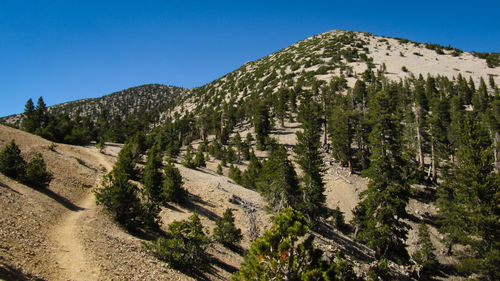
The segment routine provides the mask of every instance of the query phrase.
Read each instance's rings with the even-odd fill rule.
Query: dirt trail
[[[55,278],[58,280],[69,280],[73,281],[82,280],[99,280],[99,269],[97,263],[93,257],[86,251],[83,243],[81,234],[85,228],[89,226],[96,217],[96,206],[94,194],[90,190],[77,205],[81,210],[69,211],[63,215],[61,220],[53,229],[51,237],[55,243],[55,258],[59,269],[59,273]],[[89,152],[97,161],[101,165],[108,171],[112,169],[112,163],[99,153],[89,149]],[[98,182],[100,183],[100,176]]]

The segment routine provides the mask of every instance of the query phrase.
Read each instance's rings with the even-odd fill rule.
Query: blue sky
[[[0,116],[23,112],[27,99],[31,97],[35,102],[40,95],[50,105],[72,100],[100,96],[130,87],[148,83],[157,83],[187,87],[201,86],[235,69],[247,61],[260,58],[310,36],[330,30],[337,29],[364,31],[379,35],[407,38],[418,42],[430,42],[453,46],[467,51],[500,52],[500,1],[411,1],[293,1],[205,1],[118,1],[0,0]]]

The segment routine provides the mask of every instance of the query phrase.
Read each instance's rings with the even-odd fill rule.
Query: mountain
[[[189,90],[179,87],[156,84],[146,84],[116,92],[99,98],[91,98],[67,102],[48,107],[49,112],[55,114],[65,113],[72,117],[78,110],[81,116],[90,116],[93,121],[96,121],[102,111],[107,113],[111,121],[115,116],[120,116],[123,120],[126,116],[131,115],[137,118],[141,117],[144,113],[150,113],[156,110],[160,110],[171,102],[177,97],[186,94]],[[1,121],[18,126],[22,123],[22,114],[17,114],[1,118]]]
[[[363,278],[389,280],[415,280],[420,264],[380,260],[380,246],[363,232],[367,225],[375,226],[374,236],[382,241],[393,226],[377,219],[377,210],[383,210],[382,218],[403,226],[388,240],[402,242],[404,251],[412,257],[422,248],[419,222],[427,227],[431,251],[439,262],[438,280],[459,280],[459,257],[447,255],[447,251],[464,245],[450,245],[447,234],[440,229],[441,207],[436,200],[454,183],[452,176],[446,174],[451,166],[461,175],[470,171],[478,182],[499,162],[492,161],[498,138],[498,97],[500,70],[497,53],[470,53],[449,47],[350,31],[331,31],[308,38],[261,59],[246,63],[234,71],[201,87],[188,89],[157,85],[144,85],[100,98],[70,102],[52,107],[51,112],[72,113],[81,107],[81,115],[90,115],[95,121],[102,107],[112,114],[149,114],[153,109],[161,118],[131,141],[131,149],[122,149],[122,145],[109,143],[98,148],[55,144],[34,135],[0,125],[0,148],[14,139],[27,160],[41,153],[54,177],[47,190],[39,191],[0,174],[0,203],[2,207],[0,237],[0,279],[95,280],[230,280],[232,273],[238,270],[254,239],[270,228],[274,209],[263,188],[248,185],[262,180],[259,173],[246,174],[255,160],[265,163],[280,144],[284,146],[291,167],[295,168],[301,192],[308,189],[304,168],[299,155],[309,141],[321,164],[319,184],[324,184],[325,217],[309,233],[319,248],[332,260],[338,252],[345,256],[345,265]],[[189,274],[173,269],[170,264],[155,257],[150,248],[143,247],[152,237],[131,234],[115,224],[112,215],[97,205],[91,187],[101,185],[101,176],[112,169],[121,149],[125,158],[133,162],[137,175],[127,181],[147,193],[144,182],[155,152],[160,150],[158,159],[169,159],[179,171],[187,194],[185,202],[170,202],[160,207],[161,230],[166,231],[172,222],[186,219],[195,212],[210,234],[227,208],[233,210],[236,226],[242,230],[243,238],[240,248],[232,249],[215,242],[207,251],[212,256],[208,270]],[[460,200],[460,208],[449,219],[459,218],[496,204],[468,205],[482,200]],[[283,177],[271,173],[285,164],[275,159],[263,169],[270,173],[264,180],[271,181]],[[369,223],[360,226],[358,214],[371,204],[378,207],[368,214]],[[317,145],[317,133],[304,137],[305,128],[314,123],[316,132],[323,133],[322,145]],[[206,166],[192,167],[192,154],[205,155]],[[470,223],[495,221],[495,213],[485,209],[489,219],[474,218]],[[489,146],[478,154],[465,145]],[[470,132],[483,138],[480,142],[467,141]],[[464,237],[480,237],[484,232],[458,233]],[[262,126],[267,135],[262,146],[258,144]],[[338,215],[346,219],[344,229],[337,224]],[[484,157],[477,161],[463,161],[470,155]],[[256,151],[254,159],[244,156],[244,151]],[[396,214],[391,206],[392,199],[399,200]],[[281,261],[286,261],[286,251],[278,254]],[[468,169],[468,165],[479,165],[485,163],[489,165]],[[338,153],[347,144],[347,153]],[[472,265],[490,264],[481,260]],[[470,188],[476,188],[476,182],[470,181]],[[466,169],[461,172],[456,162]]]
[[[491,76],[496,84],[500,84],[500,53],[471,53],[450,47],[446,47],[435,44],[413,42],[406,39],[383,37],[361,32],[334,30],[310,37],[258,60],[246,63],[239,68],[220,78],[201,87],[195,89],[180,98],[186,109],[204,106],[204,105],[217,106],[220,101],[232,98],[238,101],[253,94],[260,95],[267,91],[275,94],[280,88],[289,88],[294,86],[298,83],[310,88],[313,80],[322,81],[327,84],[331,82],[334,77],[342,77],[346,79],[348,88],[352,88],[358,78],[362,78],[367,69],[381,73],[389,80],[398,81],[405,78],[431,75],[435,76],[439,75],[454,79],[460,75],[467,79],[471,78],[477,85],[482,77],[487,81]]]

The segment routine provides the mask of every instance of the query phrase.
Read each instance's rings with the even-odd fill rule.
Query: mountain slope
[[[445,47],[434,44],[417,43],[409,40],[377,36],[368,33],[351,31],[333,30],[303,40],[258,60],[246,63],[239,68],[222,77],[192,91],[186,95],[181,96],[178,110],[181,106],[188,111],[208,104],[213,107],[219,105],[222,100],[227,102],[231,99],[237,102],[253,94],[260,95],[266,92],[275,93],[281,88],[292,88],[298,84],[310,88],[313,80],[322,81],[328,84],[336,77],[346,78],[348,87],[352,88],[357,79],[362,77],[363,73],[368,69],[377,72],[382,72],[387,79],[396,81],[412,76],[440,75],[453,79],[460,75],[467,79],[471,78],[477,85],[482,77],[487,82],[491,76],[496,84],[500,84],[500,68],[498,64],[489,65],[486,59],[481,54],[465,52],[449,47]],[[496,53],[491,55],[497,59],[500,55]]]
[[[67,102],[48,107],[49,112],[56,114],[64,113],[72,116],[79,110],[81,116],[90,116],[93,121],[96,121],[102,111],[107,112],[108,116],[111,120],[116,116],[120,116],[123,119],[129,115],[139,118],[144,114],[153,112],[156,110],[160,110],[174,100],[175,98],[188,92],[189,90],[179,87],[156,84],[146,84],[116,92],[99,98],[93,98]],[[12,124],[19,126],[22,120],[22,113],[1,118],[0,120]]]

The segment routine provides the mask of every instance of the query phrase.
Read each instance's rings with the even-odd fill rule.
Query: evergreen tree
[[[223,174],[222,165],[219,163],[217,167],[216,173],[219,175],[222,175]]]
[[[404,242],[406,238],[408,225],[401,220],[407,216],[405,208],[409,199],[409,189],[405,175],[406,164],[402,155],[401,140],[401,118],[397,112],[398,100],[399,93],[396,85],[391,85],[385,89],[376,93],[370,101],[370,118],[373,129],[370,135],[370,150],[372,154],[370,160],[370,167],[366,172],[370,179],[367,190],[361,194],[361,201],[355,209],[355,223],[357,227],[357,239],[366,243],[375,250],[377,258],[389,258],[399,262],[405,262],[408,258]]]
[[[24,118],[22,122],[21,127],[28,132],[33,133],[36,131],[40,124],[36,124],[35,108],[32,99],[30,98],[25,105]]]
[[[329,122],[330,137],[332,148],[332,155],[344,166],[348,166],[350,172],[353,172],[352,159],[354,154],[351,145],[354,133],[351,115],[345,98],[339,97],[339,104],[333,107]]]
[[[209,264],[209,256],[206,250],[210,243],[209,239],[204,232],[201,222],[197,214],[195,213],[187,220],[179,221],[175,221],[168,226],[168,231],[166,236],[162,236],[158,238],[150,244],[146,244],[146,247],[151,249],[158,258],[168,263],[174,268],[183,271],[194,271],[197,269],[202,269]]]
[[[149,151],[147,160],[146,164],[144,168],[144,173],[142,181],[144,186],[144,189],[150,200],[157,203],[161,203],[161,198],[162,182],[163,178],[160,170],[162,166],[162,155],[159,149],[158,145],[154,145]]]
[[[193,169],[197,167],[196,166],[193,160],[192,153],[192,149],[191,145],[188,145],[185,152],[184,157],[183,155],[184,161],[183,159],[182,165],[188,168],[189,168]]]
[[[242,176],[242,185],[247,188],[252,189],[256,189],[256,180],[259,176],[262,166],[261,164],[255,155],[254,151],[252,150],[250,157],[249,164],[246,169]]]
[[[240,229],[236,228],[234,222],[235,220],[232,211],[228,208],[224,213],[222,219],[217,220],[213,235],[215,241],[227,246],[233,246],[241,241],[243,237]]]
[[[195,167],[206,167],[206,164],[204,155],[202,151],[200,150],[198,150],[195,156],[194,162],[193,163]]]
[[[278,213],[273,220],[273,226],[260,237],[253,242],[243,264],[241,265],[240,270],[233,275],[233,280],[321,280],[322,274],[320,257],[323,255],[321,251],[313,247],[313,236],[309,236],[304,239],[301,238],[306,235],[308,230],[307,222],[303,215],[289,207]]]
[[[46,169],[46,165],[40,153],[38,153],[28,164],[26,168],[26,172],[25,181],[31,186],[37,188],[45,188],[49,184],[52,179],[52,174]]]
[[[242,180],[241,174],[241,170],[237,167],[232,164],[231,164],[229,168],[228,177],[235,181],[237,184],[241,184],[241,178]]]
[[[261,193],[266,200],[270,209],[276,210],[280,210],[288,206],[295,208],[298,208],[301,200],[301,195],[296,174],[292,164],[288,159],[287,151],[283,146],[279,146],[275,151],[271,152],[267,160],[263,162],[261,171],[256,183],[257,190]]]
[[[140,192],[137,186],[129,181],[128,175],[116,169],[114,173],[110,173],[104,176],[101,188],[95,190],[96,201],[98,205],[102,205],[104,209],[112,214],[115,221],[130,231],[135,231],[143,229],[156,229],[160,220],[158,216],[160,210],[155,204],[143,204],[140,196]]]
[[[186,192],[182,186],[183,182],[182,181],[182,177],[179,170],[171,163],[168,163],[164,168],[164,177],[162,187],[161,199],[162,199],[164,203],[172,201],[179,203],[184,201],[187,195]]]
[[[48,120],[47,107],[42,97],[40,96],[37,102],[35,109],[34,115],[35,119],[34,123],[36,124],[37,129],[36,134],[40,134],[43,128],[45,128],[48,124]]]
[[[324,216],[326,209],[325,204],[326,198],[324,194],[325,187],[322,178],[322,173],[324,172],[323,161],[319,149],[320,145],[321,119],[321,109],[318,103],[314,102],[311,96],[305,95],[300,104],[297,118],[300,123],[303,130],[296,133],[297,139],[297,144],[295,148],[296,157],[296,161],[301,168],[304,174],[302,178],[303,188],[302,186],[303,205],[300,209],[309,220],[313,223],[317,217]]]
[[[430,238],[429,231],[427,225],[423,221],[419,224],[418,233],[418,238],[419,238],[416,251],[413,255],[413,259],[416,263],[422,267],[421,271],[425,276],[430,276],[434,270],[436,270],[438,263],[437,259],[434,253],[435,249]]]
[[[456,254],[461,262],[460,269],[466,272],[479,274],[480,279],[489,280],[498,280],[500,276],[498,270],[500,263],[500,193],[499,189],[500,179],[499,174],[493,171],[491,149],[491,141],[488,133],[481,123],[477,112],[466,112],[464,123],[464,128],[461,139],[461,145],[457,153],[457,162],[452,167],[449,173],[446,173],[444,182],[438,188],[439,197],[438,201],[440,222],[440,231],[446,234],[446,241],[449,247],[448,253],[451,253],[453,245],[458,244],[465,246],[462,250],[458,250]]]
[[[256,136],[257,146],[260,150],[264,150],[269,133],[271,129],[271,124],[268,109],[264,102],[260,102],[255,110],[254,119],[254,124]]]
[[[26,170],[26,164],[25,160],[21,157],[21,151],[14,141],[15,140],[11,140],[11,141],[0,153],[0,171],[7,176],[16,179],[21,180],[24,178]]]

